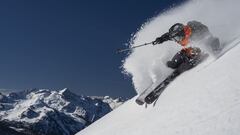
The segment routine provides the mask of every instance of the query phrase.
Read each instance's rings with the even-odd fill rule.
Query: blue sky
[[[148,19],[156,15],[174,4],[179,4],[182,0],[123,0],[119,1],[107,0],[103,1],[83,0],[12,0],[0,1],[0,72],[1,77],[0,82],[0,88],[9,89],[18,89],[41,88],[60,89],[66,87],[79,94],[90,95],[104,95],[130,97],[135,94],[130,78],[122,74],[120,69],[121,61],[127,55],[123,54],[117,55],[114,50],[124,47],[124,43],[127,43],[131,37],[131,33],[133,33]]]

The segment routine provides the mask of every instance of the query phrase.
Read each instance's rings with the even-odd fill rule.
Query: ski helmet
[[[169,33],[172,38],[177,41],[181,41],[185,36],[184,29],[184,25],[180,23],[178,23],[174,24],[169,30]]]

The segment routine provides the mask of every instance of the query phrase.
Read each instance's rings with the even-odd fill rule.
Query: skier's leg
[[[185,62],[183,63],[177,68],[176,73],[177,71],[179,75],[180,74],[194,67],[194,65],[189,62]]]
[[[181,51],[177,53],[172,59],[172,60],[167,62],[167,66],[173,69],[176,69],[183,61],[182,56],[182,52]]]
[[[186,68],[186,64],[184,64],[186,63],[182,64],[178,67],[176,71],[180,74],[187,70]]]

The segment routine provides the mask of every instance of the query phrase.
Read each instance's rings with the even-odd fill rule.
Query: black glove
[[[157,40],[153,41],[153,45],[160,44],[168,40],[170,40],[170,38],[169,33],[166,33],[164,34],[160,37],[159,37],[155,39]]]
[[[154,40],[156,41],[153,41],[153,45],[160,44],[164,42],[164,39],[161,37],[159,37]]]

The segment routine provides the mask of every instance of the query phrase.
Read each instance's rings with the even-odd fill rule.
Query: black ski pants
[[[172,58],[173,59],[167,62],[167,66],[173,69],[176,69],[176,73],[177,72],[180,74],[185,71],[190,69],[193,68],[194,65],[190,62],[190,59],[185,52],[181,50],[182,51],[180,51]]]

